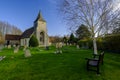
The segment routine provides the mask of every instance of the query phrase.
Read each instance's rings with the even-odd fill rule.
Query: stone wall
[[[36,29],[35,34],[37,38],[39,43],[39,46],[48,46],[48,37],[47,33],[46,22],[42,21],[38,21],[37,24],[38,25],[33,27],[36,27],[35,31]],[[41,41],[40,41],[40,33],[43,33],[44,39],[43,43],[44,41],[43,45]]]

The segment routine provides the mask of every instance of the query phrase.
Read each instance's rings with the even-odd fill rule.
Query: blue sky
[[[64,22],[63,23],[61,18],[62,17],[60,17],[56,7],[57,7],[56,4],[57,0],[0,0],[0,21],[5,21],[16,26],[22,30],[23,31],[33,26],[33,22],[36,18],[38,14],[39,10],[41,10],[43,17],[47,22],[48,35],[63,35],[61,36],[68,34],[68,31],[66,26]]]

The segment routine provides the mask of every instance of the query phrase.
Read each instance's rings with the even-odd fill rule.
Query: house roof
[[[22,35],[21,36],[22,40],[24,38],[30,38],[30,37],[34,31],[34,27],[32,27],[24,31]]]
[[[10,34],[6,34],[5,36],[5,40],[20,40],[21,36],[22,35],[16,35]]]

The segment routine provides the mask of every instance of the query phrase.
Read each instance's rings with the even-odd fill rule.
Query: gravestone
[[[20,47],[20,45],[17,45],[18,50]]]
[[[27,47],[25,46],[24,45],[23,51],[25,51]]]
[[[13,45],[14,49],[16,46],[17,45]]]
[[[78,44],[77,47],[78,50],[80,48]]]
[[[7,48],[7,45],[3,46],[6,48]]]
[[[8,49],[12,48],[11,47],[11,45],[8,45]]]
[[[62,42],[60,42],[59,45],[60,48],[64,47],[63,46]]]
[[[65,43],[62,43],[62,46],[66,46]]]
[[[29,49],[26,49],[24,53],[24,55],[27,59],[27,57],[31,57],[31,54]]]
[[[69,43],[66,44],[69,45]]]
[[[56,49],[55,54],[63,53],[62,52],[61,47],[62,49],[62,43],[60,42],[61,43],[56,43]]]
[[[18,53],[19,49],[17,46],[14,50],[14,53]]]

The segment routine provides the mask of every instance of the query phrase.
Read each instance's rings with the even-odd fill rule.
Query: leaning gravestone
[[[24,55],[27,59],[27,57],[31,57],[31,54],[29,49],[26,49],[24,53]]]

